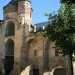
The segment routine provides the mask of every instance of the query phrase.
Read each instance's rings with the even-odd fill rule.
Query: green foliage
[[[62,4],[63,3],[75,3],[75,0],[60,0]]]
[[[49,19],[49,24],[47,28],[46,29],[46,34],[49,38],[50,40],[55,41],[56,41],[56,47],[58,48],[59,46],[59,49],[63,49],[62,50],[64,54],[64,55],[72,53],[71,54],[75,51],[75,22],[74,9],[72,9],[73,5],[71,4],[65,3],[67,4],[62,4],[59,10],[57,16],[55,13],[54,15],[50,14]]]
[[[70,59],[71,63],[70,61],[71,67],[70,66],[71,70],[71,75],[73,75],[73,68],[72,61],[72,57],[73,51],[75,54],[75,5],[70,3],[71,4],[68,3],[64,3],[66,4],[62,4],[59,10],[57,15],[54,14],[53,16],[52,13],[49,17],[49,24],[46,29],[46,34],[50,41],[51,40],[57,42],[55,44],[57,49],[62,50],[63,54],[65,55],[69,55]]]

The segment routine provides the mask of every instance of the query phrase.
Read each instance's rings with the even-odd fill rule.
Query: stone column
[[[28,58],[26,57],[28,56],[27,53],[26,40],[26,39],[25,26],[26,25],[24,21],[24,17],[23,16],[22,23],[22,40],[21,53],[21,70],[24,70],[27,65]]]

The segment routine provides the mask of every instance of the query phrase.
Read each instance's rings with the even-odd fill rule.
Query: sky
[[[57,14],[58,8],[59,10],[61,3],[60,5],[60,0],[31,0],[31,6],[33,10],[32,15],[32,23],[34,24],[44,22],[48,20],[48,17],[44,16],[45,13],[52,13],[54,10]],[[0,19],[3,19],[3,8],[6,4],[10,2],[12,0],[0,0]]]

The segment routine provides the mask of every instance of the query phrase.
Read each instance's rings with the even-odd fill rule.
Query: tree
[[[75,0],[60,0],[62,4],[63,3],[75,3]]]
[[[61,51],[62,49],[63,55],[69,55],[71,62],[71,68],[72,72],[71,75],[73,75],[73,71],[72,60],[72,55],[74,51],[75,53],[75,20],[74,9],[71,8],[75,6],[74,4],[70,4],[66,3],[64,4],[62,4],[58,12],[58,14],[51,15],[50,13],[49,20],[49,24],[46,29],[46,34],[50,40],[57,42],[54,44],[56,44],[56,48],[59,48]]]

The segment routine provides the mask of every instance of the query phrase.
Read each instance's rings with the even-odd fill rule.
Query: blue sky
[[[31,0],[31,6],[33,10],[32,15],[32,23],[35,23],[33,24],[42,22],[47,21],[48,18],[44,16],[44,13],[50,13],[54,11],[57,12],[60,6],[60,0]],[[4,6],[9,2],[12,0],[0,0],[0,19],[3,19],[3,6]]]

